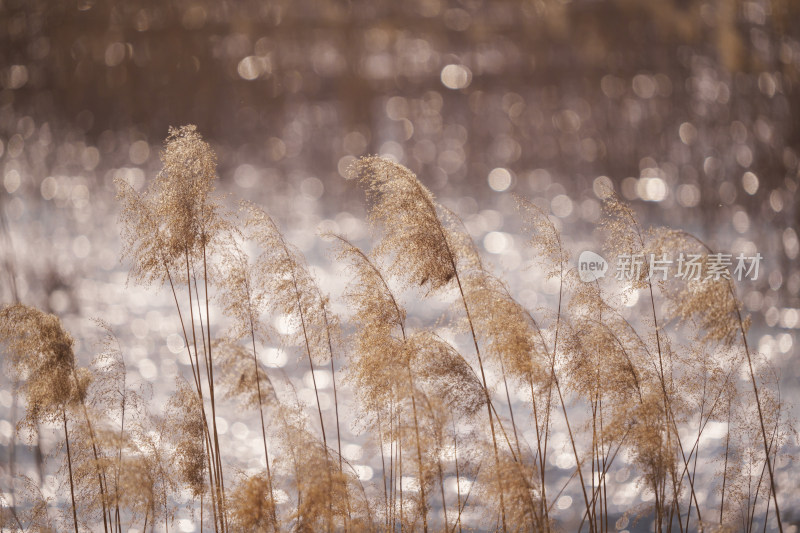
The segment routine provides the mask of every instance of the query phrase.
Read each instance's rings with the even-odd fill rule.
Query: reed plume
[[[338,317],[331,311],[329,299],[321,290],[311,274],[301,253],[287,242],[277,225],[267,213],[251,204],[243,203],[242,207],[248,217],[245,223],[247,237],[259,246],[261,253],[255,260],[254,280],[258,286],[266,288],[266,300],[271,308],[290,320],[290,329],[295,331],[287,336],[290,343],[303,346],[309,368],[315,395],[324,452],[329,461],[328,441],[314,366],[326,363],[330,365],[334,396],[339,464],[339,477],[344,476],[341,455],[341,432],[339,419],[334,358],[334,348],[341,344]],[[328,473],[330,488],[334,491],[335,481],[333,473]],[[332,510],[327,514],[331,518],[337,514]],[[332,507],[334,499],[332,494],[328,500]]]
[[[169,287],[185,349],[186,375],[179,374],[163,411],[148,411],[147,391],[129,378],[123,349],[109,325],[97,320],[102,336],[90,366],[77,364],[75,342],[57,317],[17,303],[0,309],[0,344],[7,354],[5,367],[26,409],[16,429],[30,438],[49,425],[59,433],[54,477],[70,500],[50,496],[40,482],[16,474],[10,493],[0,492],[0,528],[18,531],[91,530],[173,530],[187,512],[202,530],[317,532],[462,531],[475,527],[507,531],[554,531],[567,512],[591,533],[626,529],[650,519],[654,531],[754,531],[782,525],[777,467],[796,435],[775,368],[749,345],[749,322],[730,276],[666,279],[646,258],[668,259],[692,253],[705,271],[714,263],[715,250],[686,232],[642,225],[634,210],[609,190],[604,195],[603,227],[608,255],[642,256],[639,270],[617,280],[580,281],[558,221],[531,201],[516,199],[541,276],[558,284],[557,303],[528,310],[503,278],[487,264],[459,216],[441,205],[409,169],[376,156],[357,159],[348,174],[366,189],[371,225],[383,230],[369,253],[339,234],[326,234],[350,277],[342,296],[348,322],[342,321],[300,250],[291,244],[266,210],[243,202],[237,215],[227,212],[215,189],[217,156],[192,125],[170,130],[161,157],[162,169],[142,192],[118,180],[124,259],[130,262],[130,281]],[[253,461],[246,466],[224,451],[216,415],[224,400],[257,431]],[[268,366],[261,352],[269,342],[294,350],[315,394],[311,415],[286,372]],[[366,432],[380,457],[380,473],[368,480],[378,456],[355,460],[357,446],[342,446],[340,386],[356,401],[344,419]],[[414,296],[452,298],[452,306],[433,326],[414,316]],[[318,383],[321,367],[331,371],[334,414],[325,415],[325,395]],[[619,509],[633,486],[644,501]],[[331,428],[335,415],[337,444],[333,446]],[[234,424],[231,433],[239,440],[244,432]]]
[[[211,461],[208,481],[213,487],[211,494],[215,531],[227,532],[224,477],[217,424],[212,335],[211,331],[209,279],[212,273],[209,254],[222,248],[232,228],[215,193],[216,155],[193,125],[171,128],[161,155],[162,169],[144,192],[139,193],[122,180],[116,180],[119,200],[122,204],[120,219],[122,224],[123,256],[132,262],[130,277],[135,281],[146,284],[168,282],[181,324],[185,344],[191,364],[194,384],[203,414],[206,444]],[[179,302],[177,290],[180,284],[185,285],[188,306],[183,308]],[[205,413],[206,392],[211,412]],[[200,286],[202,290],[205,310],[201,305]]]
[[[74,340],[64,328],[58,318],[22,304],[16,304],[2,308],[0,312],[0,343],[6,345],[9,356],[8,371],[19,379],[25,378],[19,389],[28,406],[25,417],[19,423],[21,428],[30,431],[43,422],[63,424],[67,454],[73,525],[77,533],[78,527],[75,475],[72,462],[74,445],[71,449],[68,423],[72,409],[83,407],[84,422],[90,430],[88,437],[93,449],[94,471],[98,485],[94,486],[100,499],[105,530],[108,530],[104,481],[95,441],[85,404],[86,394],[91,377],[87,370],[77,368],[73,348]]]
[[[223,252],[223,260],[217,276],[220,281],[221,290],[218,297],[227,315],[234,320],[231,333],[232,339],[237,340],[249,337],[252,352],[248,355],[236,342],[224,342],[225,350],[222,357],[228,379],[233,385],[232,395],[238,396],[245,400],[247,407],[258,407],[264,452],[266,472],[266,483],[270,496],[270,511],[272,515],[272,527],[277,528],[277,518],[275,509],[273,485],[264,410],[266,405],[270,404],[275,394],[270,379],[259,363],[256,342],[264,342],[267,338],[268,333],[262,319],[269,296],[264,285],[257,285],[258,273],[255,264],[251,264],[248,257],[234,241]],[[255,485],[248,485],[247,494],[254,490]]]

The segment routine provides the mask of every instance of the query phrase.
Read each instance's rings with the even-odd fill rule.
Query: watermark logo
[[[654,281],[666,281],[671,274],[674,279],[680,279],[685,281],[726,280],[758,280],[760,267],[763,257],[759,252],[749,257],[740,252],[736,257],[732,254],[714,253],[706,255],[681,253],[674,259],[665,254],[658,256],[652,253],[647,255],[643,254],[622,254],[616,258],[614,279],[621,281],[630,281],[643,279]],[[600,255],[591,251],[583,251],[579,257],[577,267],[579,277],[582,282],[594,282],[604,277],[609,269],[609,263]]]
[[[584,282],[593,282],[604,277],[609,267],[607,261],[597,253],[588,250],[581,253],[578,260],[578,272],[580,280]]]
[[[642,276],[643,269],[648,269],[643,279],[666,281],[671,270],[674,266],[673,278],[688,281],[710,280],[717,281],[723,279],[730,280],[734,278],[738,281],[745,279],[756,281],[759,276],[759,267],[764,257],[759,253],[750,256],[740,253],[735,257],[731,254],[721,253],[714,253],[706,255],[680,253],[677,258],[673,259],[666,254],[659,256],[651,253],[648,257],[644,254],[624,254],[617,257],[616,279],[622,281],[639,280]]]

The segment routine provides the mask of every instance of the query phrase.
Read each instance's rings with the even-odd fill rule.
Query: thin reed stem
[[[75,533],[78,533],[78,525],[76,505],[74,486],[72,463],[72,459],[67,422],[66,411],[62,410],[63,423],[64,427],[66,448],[68,463],[68,467],[70,487],[71,504]]]

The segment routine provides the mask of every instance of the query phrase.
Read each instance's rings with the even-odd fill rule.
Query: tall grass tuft
[[[62,489],[54,497],[40,481],[17,473],[13,486],[0,492],[0,528],[18,531],[177,531],[176,518],[189,516],[201,531],[374,532],[555,531],[575,526],[596,533],[642,527],[661,532],[782,530],[789,482],[779,469],[796,437],[774,367],[749,344],[748,320],[731,279],[660,279],[647,266],[621,282],[581,282],[570,260],[570,246],[549,213],[524,198],[516,198],[537,275],[559,287],[552,300],[532,309],[484,259],[458,215],[443,206],[407,167],[375,156],[356,160],[349,176],[366,190],[369,219],[378,236],[373,246],[363,248],[339,233],[324,234],[348,280],[339,302],[326,294],[305,257],[263,208],[244,202],[232,213],[215,190],[217,156],[192,125],[170,130],[161,156],[162,170],[141,192],[118,180],[123,250],[132,282],[166,288],[183,341],[188,370],[178,375],[164,405],[154,405],[155,394],[129,376],[124,346],[106,323],[96,321],[101,338],[91,363],[81,367],[74,340],[57,317],[16,302],[0,309],[0,341],[7,371],[26,410],[15,430],[30,442],[41,431],[53,431],[59,444],[41,467]],[[608,254],[698,255],[707,266],[715,250],[689,234],[669,228],[644,228],[633,209],[608,190],[602,225]],[[217,419],[228,408],[250,421],[253,457],[236,457]],[[291,374],[264,364],[269,343],[298,356],[291,368],[306,373],[310,388],[300,392]],[[452,304],[434,324],[415,316],[416,304],[436,298]],[[362,458],[347,443],[347,428],[363,432]],[[319,374],[329,372],[333,402],[328,406]],[[625,311],[630,297],[643,297],[636,315]],[[623,497],[634,486],[642,499]]]

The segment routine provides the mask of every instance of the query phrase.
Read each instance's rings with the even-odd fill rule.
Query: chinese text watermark
[[[744,279],[756,281],[759,276],[759,268],[764,256],[757,252],[753,255],[739,254],[714,253],[706,255],[700,254],[680,253],[675,259],[665,254],[623,254],[617,257],[615,279],[622,281],[646,279],[656,281],[661,280],[665,281],[670,277],[687,281],[710,280],[717,281],[722,279],[742,281]],[[603,277],[609,268],[607,261],[595,252],[583,251],[578,259],[578,275],[583,282],[591,282]]]

